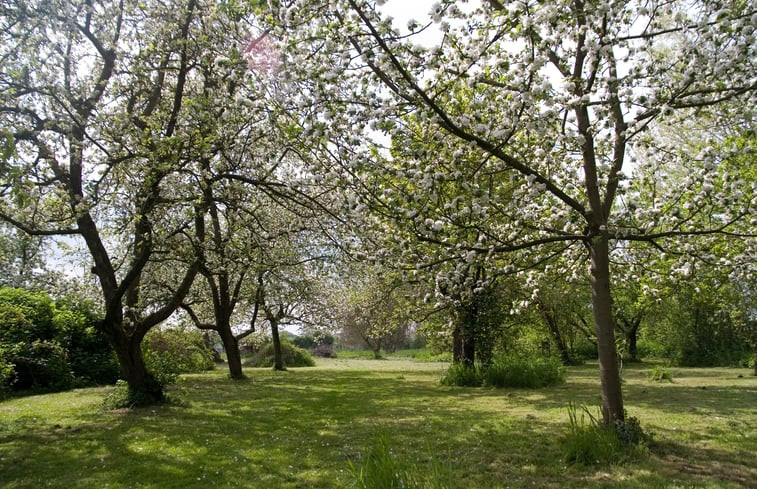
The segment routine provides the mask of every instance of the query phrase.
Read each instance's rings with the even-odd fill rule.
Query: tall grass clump
[[[373,445],[366,455],[361,463],[357,465],[350,461],[348,469],[354,480],[354,488],[359,489],[453,489],[452,472],[449,466],[441,463],[438,459],[432,457],[431,461],[422,464],[409,462],[394,454],[389,443],[389,437],[385,434],[380,434],[375,440]]]
[[[552,357],[515,355],[497,355],[489,367],[483,370],[483,384],[494,387],[533,388],[540,388],[559,384],[564,381],[565,373],[564,367],[558,359]]]
[[[622,422],[618,422],[613,428],[605,426],[601,420],[601,413],[598,407],[596,415],[591,412],[586,406],[578,406],[571,402],[568,408],[569,426],[562,443],[564,460],[569,463],[587,465],[616,463],[644,449],[643,443],[646,437],[641,428],[637,418],[627,416]]]
[[[585,406],[578,407],[574,403],[570,403],[568,408],[569,426],[563,441],[563,453],[565,462],[586,465],[613,463],[618,460],[622,447],[619,439],[612,430],[603,425],[599,411],[596,416]]]
[[[441,380],[442,385],[450,386],[473,387],[479,387],[483,385],[483,373],[479,367],[462,363],[453,363],[443,374]]]

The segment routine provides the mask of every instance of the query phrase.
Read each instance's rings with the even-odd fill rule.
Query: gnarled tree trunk
[[[143,406],[158,403],[165,399],[163,386],[147,368],[141,348],[142,341],[144,334],[134,333],[130,335],[123,334],[121,325],[101,325],[101,328],[109,338],[115,352],[124,377],[128,385],[129,399],[130,406]]]

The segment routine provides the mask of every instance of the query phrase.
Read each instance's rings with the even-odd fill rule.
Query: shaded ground
[[[656,383],[646,380],[650,365],[635,365],[625,369],[625,395],[629,415],[638,417],[655,440],[648,454],[627,464],[605,467],[566,466],[561,460],[559,440],[567,425],[567,403],[600,404],[597,365],[570,368],[567,384],[542,390],[449,388],[438,385],[444,365],[403,361],[336,360],[321,360],[318,367],[277,373],[267,370],[248,370],[251,381],[233,382],[221,371],[185,377],[173,394],[185,403],[124,412],[102,412],[100,402],[107,389],[85,389],[66,393],[20,398],[0,403],[0,488],[74,487],[215,488],[350,488],[349,461],[359,459],[378,432],[388,431],[395,453],[421,463],[433,457],[450,462],[460,488],[538,487],[543,488],[684,488],[693,487],[726,488],[757,487],[757,379],[746,370],[720,369],[673,369],[674,383]]]

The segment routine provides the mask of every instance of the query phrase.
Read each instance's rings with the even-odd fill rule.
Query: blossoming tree
[[[488,0],[478,3],[443,1],[433,5],[429,18],[396,27],[375,2],[366,0],[276,2],[274,34],[288,41],[281,68],[282,76],[301,90],[291,102],[305,133],[322,142],[324,172],[352,186],[357,206],[373,209],[378,220],[411,226],[416,240],[436,243],[440,251],[484,261],[489,267],[519,265],[501,257],[519,255],[519,259],[542,260],[560,248],[589,263],[592,303],[598,345],[604,422],[611,426],[625,419],[613,323],[610,264],[615,243],[631,240],[690,256],[694,246],[709,235],[726,234],[754,245],[754,223],[741,225],[754,215],[754,182],[729,179],[722,163],[735,153],[752,154],[754,149],[706,145],[706,127],[696,153],[669,146],[638,163],[641,154],[654,146],[647,137],[664,121],[697,118],[701,109],[729,101],[754,106],[756,83],[754,66],[757,11],[750,2],[705,0],[685,2],[566,0],[553,2]],[[652,196],[650,182],[682,161],[688,170],[676,187]],[[411,141],[428,136],[440,150],[428,151],[429,145],[405,144],[381,151],[381,132],[392,141]],[[450,181],[467,190],[444,201],[437,190]],[[414,43],[415,34],[435,29],[437,42]],[[477,153],[479,165],[471,171],[468,155]],[[713,194],[730,195],[727,203]]]

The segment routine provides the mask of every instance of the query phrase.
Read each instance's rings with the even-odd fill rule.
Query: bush
[[[564,381],[564,367],[558,359],[549,357],[516,355],[500,355],[495,357],[490,367],[483,372],[483,380],[485,385],[496,387],[539,388],[558,384]]]
[[[119,368],[111,348],[103,334],[94,329],[95,321],[89,305],[85,302],[63,299],[54,303],[46,293],[4,287],[0,291],[0,372],[0,386],[17,390],[36,388],[59,390],[78,385],[98,384],[115,382],[119,374]]]
[[[337,356],[334,350],[332,345],[323,344],[315,346],[312,350],[312,354],[315,356],[325,358],[334,358]]]
[[[658,365],[653,367],[649,375],[649,379],[652,381],[659,382],[664,381],[673,382],[672,373],[668,368],[663,366]]]
[[[587,340],[579,340],[574,347],[574,354],[578,359],[585,360],[596,360],[598,357],[598,349],[596,344]]]
[[[79,386],[113,384],[120,377],[120,369],[116,356],[104,334],[95,329],[95,319],[90,307],[87,303],[71,304],[58,301],[56,305],[56,312],[53,320],[61,336],[61,343],[68,353],[71,369]]]
[[[7,343],[30,342],[37,340],[53,340],[56,336],[56,329],[53,321],[54,309],[53,301],[45,292],[33,292],[22,289],[3,287],[0,290],[0,342]]]
[[[30,343],[21,343],[10,351],[5,361],[13,365],[13,371],[11,385],[14,390],[37,389],[63,390],[72,387],[74,383],[74,377],[69,365],[66,353],[59,343],[51,341],[36,340]]]
[[[484,381],[484,375],[479,367],[468,365],[461,363],[453,363],[444,373],[441,380],[442,385],[450,386],[473,387],[479,387],[483,385]]]
[[[666,358],[670,356],[671,352],[662,342],[654,339],[640,338],[637,344],[637,354],[639,358]]]
[[[168,385],[175,382],[181,373],[193,373],[211,370],[215,368],[212,351],[205,345],[202,335],[199,331],[189,331],[181,329],[167,329],[163,330],[151,330],[146,337],[142,346],[146,364],[149,370],[162,385]]]
[[[282,337],[281,342],[282,360],[285,367],[310,367],[315,366],[315,362],[309,353],[305,350],[297,347],[287,340]],[[249,364],[252,367],[272,367],[274,364],[274,348],[273,343],[268,343],[252,358]]]
[[[441,463],[433,456],[430,464],[409,463],[395,455],[390,448],[387,435],[383,434],[376,438],[373,445],[359,466],[350,461],[348,469],[354,480],[354,488],[359,489],[450,489],[454,487],[453,483],[452,471],[448,465]]]

